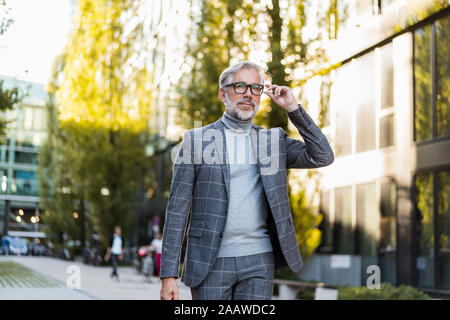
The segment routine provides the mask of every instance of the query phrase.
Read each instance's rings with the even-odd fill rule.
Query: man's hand
[[[179,300],[179,292],[178,285],[176,279],[177,278],[170,277],[162,279],[161,289],[160,294],[160,299],[163,300]]]
[[[263,92],[265,92],[273,101],[276,104],[287,111],[287,112],[291,112],[297,109],[298,107],[296,100],[292,91],[289,87],[285,86],[281,86],[268,84],[265,84],[267,90]]]

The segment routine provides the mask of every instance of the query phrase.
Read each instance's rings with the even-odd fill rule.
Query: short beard
[[[235,105],[233,105],[229,99],[227,94],[225,92],[225,106],[227,111],[235,118],[242,121],[246,121],[251,119],[255,116],[259,109],[259,103],[258,105],[253,101],[245,99],[240,99],[242,100],[237,101]],[[253,109],[250,111],[242,111],[238,106],[238,104],[244,102],[250,103],[253,105]]]

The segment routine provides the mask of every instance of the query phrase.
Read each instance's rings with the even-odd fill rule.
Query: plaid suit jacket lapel
[[[225,133],[224,129],[224,125],[221,119],[220,119],[215,122],[213,127],[221,132],[220,139],[220,144],[218,140],[215,140],[215,149],[217,153],[222,171],[224,179],[227,192],[227,196],[229,200],[230,194],[230,170],[227,159],[227,151]]]
[[[270,132],[260,127],[253,126],[253,128],[251,137],[255,152],[257,152],[257,163],[258,171],[260,174],[261,182],[269,204],[272,210],[274,216],[275,222],[282,218],[280,214],[279,210],[273,210],[272,205],[278,202],[277,199],[279,195],[277,193],[273,187],[279,185],[279,176],[281,173],[279,169],[275,174],[263,174],[262,167],[269,165],[274,158],[279,156],[272,148],[270,145],[272,143],[271,139]]]

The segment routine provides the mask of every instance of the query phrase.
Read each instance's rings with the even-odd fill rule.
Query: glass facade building
[[[389,282],[395,285],[408,284],[433,292],[450,294],[450,124],[450,7],[436,7],[432,0],[412,3],[397,1],[367,1],[367,10],[354,7],[351,17],[331,41],[336,53],[330,60],[340,65],[325,76],[318,76],[320,85],[315,87],[329,86],[329,90],[315,90],[320,102],[315,106],[309,106],[311,113],[326,114],[323,130],[327,135],[335,152],[336,160],[331,166],[322,169],[320,211],[324,217],[321,227],[322,243],[309,263],[323,270],[315,273],[307,265],[299,276],[306,280],[324,281],[333,284],[340,284],[339,279],[323,276],[335,272],[329,262],[334,259],[347,257],[352,263],[347,272],[355,267],[360,270],[360,277],[349,285],[366,285],[368,265],[380,266],[382,282]],[[424,20],[412,22],[411,16],[423,11],[430,12]],[[364,19],[358,19],[358,12],[364,15]]]
[[[1,179],[0,200],[0,234],[5,235],[12,232],[24,232],[29,233],[39,231],[39,226],[43,221],[39,211],[39,184],[37,175],[38,157],[39,149],[46,137],[46,119],[47,111],[45,106],[47,99],[47,94],[42,84],[32,83],[18,80],[8,77],[0,77],[4,88],[18,87],[25,98],[12,109],[6,112],[1,116],[8,122],[6,135],[2,140],[0,146],[0,175]]]

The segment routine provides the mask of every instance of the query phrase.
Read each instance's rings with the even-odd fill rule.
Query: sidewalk
[[[160,280],[156,277],[152,277],[150,282],[142,275],[137,273],[132,267],[119,267],[118,271],[120,278],[119,282],[110,278],[111,267],[97,267],[74,261],[67,261],[49,257],[17,256],[0,256],[0,262],[12,261],[33,270],[36,276],[41,276],[54,285],[33,286],[17,285],[2,287],[0,283],[0,299],[23,299],[21,300],[38,299],[43,300],[47,299],[70,300],[75,299],[90,300],[94,299],[109,300],[159,300],[160,294]],[[69,265],[79,266],[80,271],[81,288],[72,290],[67,287],[66,282],[72,274],[67,272]],[[191,300],[190,289],[178,280],[180,292],[180,299],[185,300]],[[0,281],[3,275],[0,272]]]

